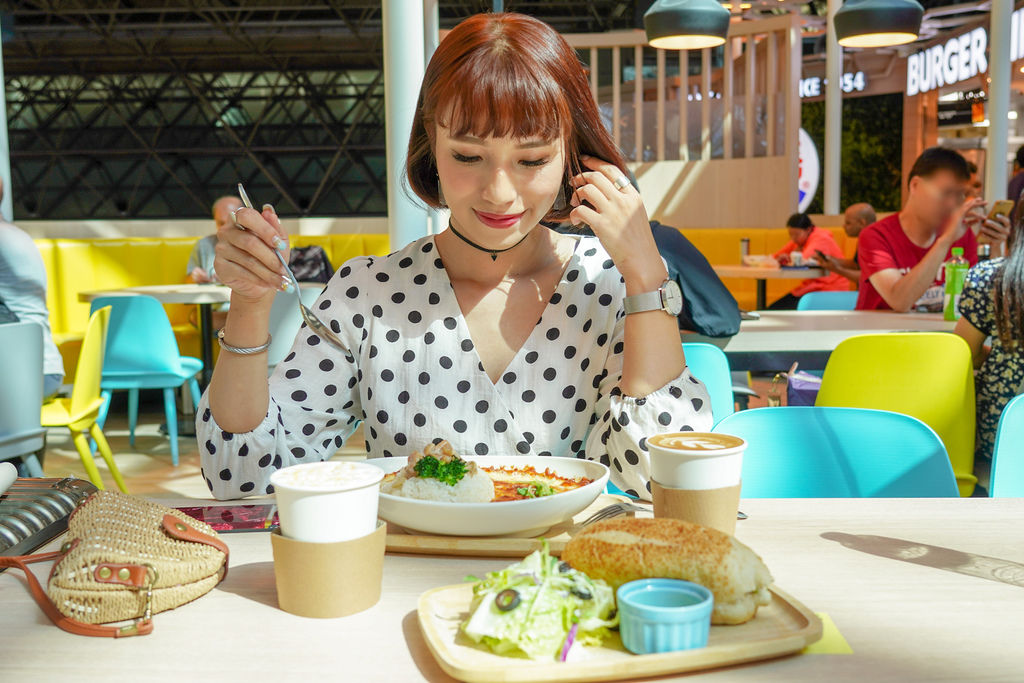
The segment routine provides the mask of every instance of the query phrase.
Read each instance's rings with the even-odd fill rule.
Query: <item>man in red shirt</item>
[[[944,291],[944,263],[950,259],[952,247],[963,247],[965,258],[973,265],[977,262],[977,228],[986,240],[996,245],[1006,241],[1010,227],[1009,220],[1001,215],[990,221],[976,211],[986,204],[981,198],[967,198],[967,184],[971,176],[966,160],[954,150],[936,147],[925,150],[910,171],[908,200],[902,210],[864,229],[858,240],[858,253],[862,271],[860,290],[856,308],[860,310],[892,310],[904,312],[920,308],[941,311]]]

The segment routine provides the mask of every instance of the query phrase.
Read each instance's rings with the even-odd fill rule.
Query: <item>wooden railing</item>
[[[700,50],[700,75],[689,76],[690,51],[650,48],[642,30],[612,32],[600,34],[568,34],[564,36],[590,68],[591,91],[597,102],[611,111],[610,128],[615,142],[622,146],[624,122],[633,125],[627,136],[633,143],[622,151],[634,161],[686,160],[784,155],[796,149],[799,109],[800,48],[798,22],[793,14],[765,20],[732,23],[720,66],[712,65],[712,49]],[[655,55],[655,76],[652,82],[637,65],[645,64],[652,51]],[[654,124],[649,131],[643,117],[635,114],[654,104]],[[623,54],[632,55],[632,78],[624,79]],[[695,136],[690,128],[693,109],[698,113],[699,133]],[[733,108],[742,97],[742,121],[738,121]],[[611,69],[594,68],[607,63],[603,53],[610,53]],[[673,115],[677,124],[671,132],[665,125]],[[668,66],[678,64],[678,74],[670,77]],[[721,136],[721,145],[713,144],[716,126]],[[602,85],[599,80],[610,72],[611,82]],[[633,116],[624,117],[623,111],[630,106]],[[713,114],[720,108],[722,116],[717,122]]]
[[[683,227],[752,226],[781,225],[788,213],[796,210],[800,105],[801,46],[798,18],[790,14],[763,20],[732,23],[724,50],[699,50],[699,73],[690,75],[691,51],[658,49],[648,46],[643,30],[564,35],[590,70],[591,92],[602,111],[614,139],[639,176],[642,171],[655,187],[642,189],[651,215]],[[654,61],[654,74],[644,73],[643,65]]]

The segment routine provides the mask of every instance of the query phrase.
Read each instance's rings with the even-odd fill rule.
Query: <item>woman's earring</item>
[[[441,207],[448,207],[440,184],[438,180],[437,190],[438,200]]]

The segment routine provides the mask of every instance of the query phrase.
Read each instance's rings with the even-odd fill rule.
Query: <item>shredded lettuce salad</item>
[[[545,541],[543,548],[501,571],[491,572],[474,586],[474,597],[470,615],[460,628],[474,642],[484,644],[498,655],[525,655],[533,659],[557,659],[564,662],[573,644],[599,645],[610,629],[618,624],[613,589],[601,580],[593,580],[550,555]]]

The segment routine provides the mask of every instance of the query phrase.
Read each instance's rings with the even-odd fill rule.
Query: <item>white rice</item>
[[[493,480],[484,472],[479,470],[474,475],[467,474],[457,484],[453,486],[434,479],[415,477],[407,479],[399,487],[400,477],[390,482],[386,482],[382,490],[386,493],[405,497],[438,502],[480,503],[493,501],[494,495]]]

